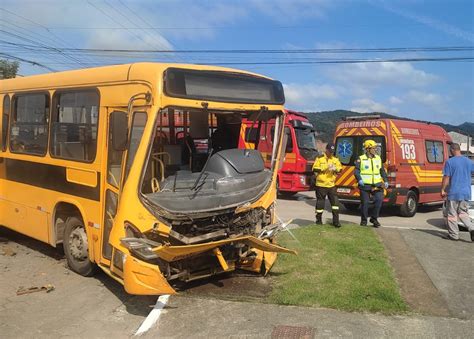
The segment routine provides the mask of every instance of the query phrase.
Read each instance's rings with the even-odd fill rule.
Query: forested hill
[[[318,133],[320,139],[325,142],[332,140],[337,123],[348,116],[356,116],[362,113],[343,110],[335,110],[333,111],[329,111],[304,113],[313,125]],[[457,126],[453,125],[436,122],[429,122],[438,125],[444,128],[447,132],[454,131],[464,134],[474,136],[474,123],[470,122],[466,122]],[[384,118],[392,118],[408,120],[414,120],[383,113],[374,112],[362,115],[377,114]],[[425,122],[427,121],[417,120],[416,121]]]

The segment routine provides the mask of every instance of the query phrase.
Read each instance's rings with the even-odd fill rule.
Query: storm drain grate
[[[274,339],[284,339],[282,338],[289,339],[310,339],[314,338],[315,330],[311,327],[304,327],[292,326],[280,325],[274,327],[272,333],[271,338]]]

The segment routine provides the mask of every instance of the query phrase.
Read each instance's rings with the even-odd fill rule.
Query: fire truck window
[[[443,163],[444,161],[444,150],[443,143],[439,141],[427,141],[425,142],[426,148],[426,154],[428,162],[433,163]]]
[[[314,133],[311,129],[307,129],[295,128],[296,137],[298,146],[301,149],[308,149],[315,150],[316,148],[316,142]]]
[[[336,146],[336,154],[341,162],[341,163],[345,165],[350,165],[353,154],[354,146],[354,138],[350,137],[341,137],[337,139]]]

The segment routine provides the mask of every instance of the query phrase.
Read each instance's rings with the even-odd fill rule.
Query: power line
[[[0,56],[2,56],[6,58],[7,59],[19,61],[31,64],[32,65],[41,67],[48,70],[52,72],[57,72],[57,70],[45,65],[38,62],[26,59],[17,57],[15,56],[0,52]]]
[[[260,62],[232,62],[210,63],[205,63],[208,65],[294,65],[301,64],[299,65],[308,64],[345,64],[368,63],[379,63],[402,62],[433,62],[440,61],[438,62],[457,61],[466,61],[470,62],[474,61],[474,57],[449,57],[445,58],[409,58],[387,59],[357,59],[335,60],[325,60],[303,61]]]
[[[20,15],[3,8],[0,8],[0,10],[1,10],[9,14],[19,18],[27,22],[29,22],[46,30],[54,39],[48,39],[51,41],[55,41],[60,43],[64,46],[69,47],[70,45],[66,41],[62,39],[52,32],[45,26],[39,23],[28,18],[24,17]],[[42,36],[42,35],[36,32],[30,32],[32,31],[5,20],[1,20],[11,25],[15,26],[26,31],[37,35]],[[74,58],[70,56],[65,56],[71,59],[75,59]],[[80,60],[76,59],[77,63],[80,63]]]
[[[474,51],[474,46],[430,46],[428,47],[395,47],[373,48],[332,48],[310,49],[230,49],[226,50],[220,49],[190,50],[145,49],[108,49],[86,48],[57,48],[63,51],[86,52],[126,53],[197,53],[234,54],[291,54],[322,53],[334,54],[343,53],[390,53],[425,52]],[[10,43],[9,44],[26,47],[34,48],[37,46]]]

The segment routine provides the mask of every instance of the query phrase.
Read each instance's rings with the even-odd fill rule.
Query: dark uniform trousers
[[[384,194],[383,189],[379,188],[373,188],[367,185],[360,188],[361,210],[362,214],[361,221],[366,222],[369,216],[369,212],[368,212],[370,200],[370,196],[372,195],[374,200],[374,209],[372,210],[371,217],[377,219],[379,216],[383,200]]]
[[[329,201],[331,204],[331,208],[333,212],[339,212],[339,200],[337,199],[336,188],[335,186],[331,187],[326,187],[316,186],[316,214],[321,213],[323,213],[324,208],[324,204],[326,201],[326,196],[328,197]]]

